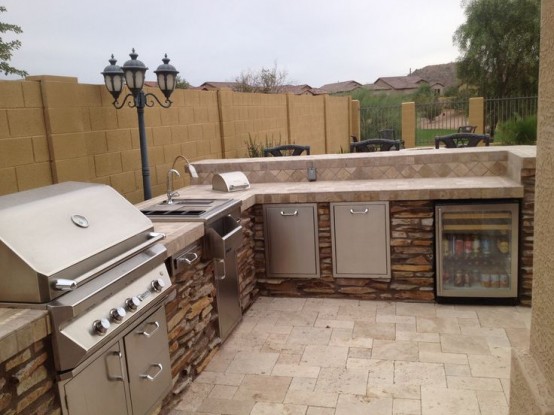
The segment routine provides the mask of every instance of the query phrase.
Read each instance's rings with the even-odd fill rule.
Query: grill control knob
[[[161,292],[164,287],[165,287],[165,283],[162,278],[161,280],[160,278],[153,281],[152,281],[151,285],[153,290],[157,292]]]
[[[140,305],[140,301],[138,297],[134,296],[130,298],[126,298],[125,303],[127,310],[132,311],[136,311],[139,305]]]
[[[93,324],[93,332],[99,335],[105,335],[110,326],[110,322],[107,319],[103,318],[102,319],[94,321]]]
[[[118,323],[120,323],[123,319],[125,317],[126,313],[125,309],[122,307],[116,307],[118,308],[113,308],[110,312],[110,316],[113,322]]]

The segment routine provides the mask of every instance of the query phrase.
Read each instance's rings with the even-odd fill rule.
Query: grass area
[[[458,129],[416,129],[416,146],[434,146],[434,140],[435,136],[439,136],[451,134],[456,133]]]

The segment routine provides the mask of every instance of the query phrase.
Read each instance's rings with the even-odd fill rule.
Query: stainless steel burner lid
[[[122,196],[109,186],[89,183],[67,182],[0,197],[0,301],[40,303],[52,300],[76,283],[83,284],[98,274],[97,270],[109,264],[150,239],[153,228],[152,222]],[[53,286],[54,281],[63,286],[57,288]]]

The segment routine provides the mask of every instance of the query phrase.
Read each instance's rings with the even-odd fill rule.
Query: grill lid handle
[[[53,285],[54,289],[60,291],[69,291],[73,290],[77,287],[77,283],[75,280],[63,279],[56,279],[58,280],[54,280]]]

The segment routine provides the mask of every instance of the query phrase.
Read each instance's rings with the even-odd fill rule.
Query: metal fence
[[[436,136],[456,133],[459,127],[469,124],[468,118],[469,112],[469,99],[454,101],[442,99],[437,102],[426,104],[416,104],[416,146],[434,146],[434,140]],[[537,114],[538,100],[536,96],[528,97],[485,99],[485,109],[484,118],[485,132],[494,137],[495,132],[500,124],[515,118],[525,118]],[[395,139],[402,139],[402,105],[366,107],[360,109],[360,117],[361,137],[356,137],[361,140],[382,137],[385,130],[393,130]]]
[[[400,139],[402,136],[402,128],[401,115],[402,109],[401,105],[392,106],[366,107],[360,109],[360,123],[361,137],[357,137],[358,139],[363,140],[373,138],[393,138]]]
[[[538,103],[538,99],[537,95],[532,97],[499,98],[489,99],[485,99],[485,132],[494,137],[497,128],[499,124],[515,118],[524,118],[538,114],[537,113]]]
[[[416,104],[416,146],[433,146],[435,136],[451,134],[457,132],[459,127],[468,125],[469,100],[455,101],[445,100],[441,100],[433,103],[421,104]]]

